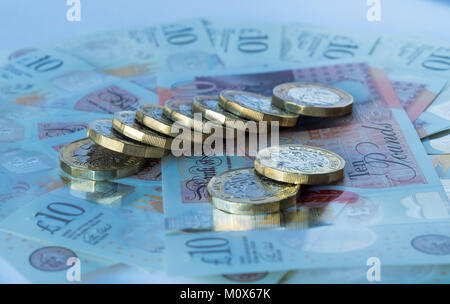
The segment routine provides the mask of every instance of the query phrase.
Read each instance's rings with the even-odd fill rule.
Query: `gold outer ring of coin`
[[[159,120],[145,114],[143,110],[144,107],[151,107],[155,109],[159,109],[163,112],[163,107],[159,105],[147,104],[142,104],[136,111],[136,120],[147,127],[155,131],[175,138],[175,137],[182,136],[179,138],[183,138],[183,132],[177,133],[172,133],[171,129],[172,127],[173,121],[166,117],[166,119],[171,121],[171,123],[167,124]],[[193,132],[191,132],[190,141],[195,144],[199,144],[203,143],[208,136],[207,134],[202,134],[201,138],[195,137]],[[185,127],[186,129],[190,129],[189,127]]]
[[[252,173],[258,176],[254,169],[250,167],[248,168],[242,168],[229,170],[221,173],[213,177],[209,182],[207,186],[207,191],[210,198],[210,203],[216,208],[226,212],[234,214],[251,215],[267,214],[270,213],[279,212],[295,205],[300,194],[300,185],[287,184],[274,181],[271,182],[281,184],[285,184],[285,190],[289,190],[289,193],[283,196],[277,197],[274,196],[269,198],[262,199],[256,204],[249,203],[250,198],[241,198],[240,201],[232,201],[231,195],[227,196],[222,194],[221,196],[217,195],[221,192],[221,187],[224,182],[220,179],[226,174],[233,174],[237,171],[239,172]]]
[[[203,132],[203,121],[195,121],[193,117],[188,116],[180,112],[175,110],[170,107],[170,104],[173,103],[179,102],[188,104],[192,106],[191,102],[186,102],[174,100],[167,100],[163,108],[163,112],[165,116],[166,116],[175,122],[177,122],[184,126],[192,129],[199,132]]]
[[[306,116],[319,117],[339,117],[351,113],[353,105],[353,97],[348,93],[333,87],[325,85],[309,83],[303,83],[294,82],[288,83],[281,84],[273,88],[272,104],[280,108],[290,112]],[[324,107],[309,105],[301,105],[283,98],[282,92],[297,87],[301,87],[305,87],[326,89],[333,92],[343,99],[344,101],[341,106]]]
[[[60,168],[65,172],[71,176],[95,181],[102,181],[126,177],[134,174],[140,171],[146,163],[146,159],[128,156],[130,163],[129,165],[122,168],[102,169],[93,169],[79,165],[69,160],[71,154],[78,148],[83,145],[91,143],[94,144],[90,138],[84,138],[67,144],[60,150],[59,154]],[[105,153],[111,153],[113,154],[118,153],[102,147],[100,148],[105,149]]]
[[[163,111],[163,107],[159,105],[149,104],[144,104],[139,106],[139,107],[136,111],[136,120],[147,127],[151,129],[166,135],[173,137],[180,135],[177,133],[172,133],[171,131],[172,123],[167,124],[151,116],[145,114],[146,109],[150,108],[153,109]],[[169,120],[169,118],[166,119]]]
[[[95,119],[89,123],[87,130],[87,134],[89,138],[97,144],[106,148],[113,151],[137,157],[152,158],[160,158],[168,154],[168,150],[163,149],[158,147],[146,145],[132,140],[125,137],[116,131],[112,127],[112,119]],[[95,129],[96,124],[102,124],[109,129],[111,134],[109,136],[105,136]]]
[[[283,116],[272,114],[266,113],[253,109],[248,108],[241,105],[237,103],[230,98],[229,94],[234,93],[232,94],[238,93],[244,95],[248,95],[260,98],[271,99],[267,97],[259,94],[242,91],[228,90],[222,90],[219,96],[219,105],[226,110],[236,115],[247,119],[259,121],[268,121],[266,122],[278,121],[280,127],[291,127],[296,126],[299,116],[298,114],[288,113],[291,115],[283,115]],[[281,111],[286,111],[282,108],[280,108]]]
[[[229,115],[224,114],[206,107],[201,104],[202,100],[215,100],[220,104],[220,99],[214,96],[199,95],[194,97],[192,107],[194,112],[201,112],[206,119],[216,122],[224,126],[228,124],[235,126],[235,129],[246,132],[253,133],[267,132],[271,129],[268,128],[269,124],[268,122],[266,126],[261,126],[261,122],[252,120],[248,120],[240,117],[230,112],[229,111]],[[246,128],[246,123],[254,123],[256,128],[256,132],[252,132],[252,128]],[[224,112],[227,110],[223,110]]]
[[[254,167],[257,172],[262,175],[274,180],[287,183],[295,184],[314,185],[329,184],[339,180],[344,177],[344,173],[345,161],[342,157],[335,153],[328,150],[310,146],[304,146],[318,150],[325,151],[338,159],[341,165],[335,170],[329,172],[316,174],[312,173],[294,173],[288,172],[265,166],[261,164],[260,157],[260,153],[273,147],[270,147],[260,150],[257,154],[254,161]],[[289,146],[288,144],[283,146]],[[282,147],[283,145],[279,146]]]
[[[214,121],[210,121],[206,120],[203,116],[201,121],[197,121],[192,117],[186,115],[170,108],[169,104],[173,102],[178,102],[175,100],[168,100],[164,106],[163,110],[165,115],[175,122],[179,122],[183,126],[190,128],[195,131],[206,135],[205,140],[207,136],[213,134],[213,130],[212,126],[217,126],[217,129],[225,129],[222,134],[214,133],[217,138],[224,138],[224,132],[226,135],[226,126],[224,127],[218,123]],[[208,131],[206,130],[205,125],[207,122],[212,128]],[[188,104],[192,107],[192,102],[187,102],[179,101]],[[236,130],[230,128],[234,135]]]
[[[148,129],[144,126],[140,126],[135,122],[131,125],[125,123],[120,119],[119,115],[126,115],[135,116],[135,112],[131,111],[120,111],[115,113],[114,112],[113,124],[113,128],[118,132],[127,137],[142,143],[162,148],[167,150],[171,149],[172,139],[170,137],[160,134]]]

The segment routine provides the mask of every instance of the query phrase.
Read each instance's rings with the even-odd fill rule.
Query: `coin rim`
[[[171,132],[171,125],[168,125],[152,117],[145,114],[144,113],[141,109],[145,106],[153,106],[153,107],[161,109],[163,112],[163,106],[150,104],[144,104],[139,106],[139,107],[136,111],[135,119],[142,124],[147,127],[153,130],[163,134],[166,135],[173,137],[177,137],[179,134]],[[166,117],[166,118],[170,120],[170,119]]]
[[[231,123],[236,125],[236,122],[242,122],[244,125],[248,122],[255,122],[257,129],[256,133],[254,132],[250,132],[249,128],[234,128],[237,130],[247,132],[247,133],[258,134],[264,131],[259,122],[252,119],[247,119],[239,116],[230,111],[229,112],[239,118],[234,118],[213,110],[209,108],[204,107],[197,99],[212,99],[218,101],[218,106],[227,112],[228,111],[220,106],[220,98],[215,96],[199,95],[193,98],[193,110],[199,112],[200,112],[204,115],[206,119],[219,123],[225,127],[227,123]],[[265,130],[269,130],[266,126]],[[269,123],[266,125],[269,126]]]
[[[174,138],[178,137],[181,139],[185,139],[184,132],[176,133],[171,132],[172,125],[167,125],[160,121],[152,117],[145,114],[138,109],[136,112],[136,120],[144,125],[149,128],[166,135],[170,136]],[[194,135],[192,131],[190,138],[185,138],[195,144],[203,143],[208,136],[208,134],[202,133],[202,137],[199,141]],[[166,116],[164,113],[164,107],[159,105],[150,105],[153,106],[158,107],[163,111],[163,115]],[[180,125],[187,129],[191,131],[191,128],[183,125]],[[172,121],[174,121],[167,117],[166,118]]]
[[[87,134],[89,138],[97,144],[103,147],[116,152],[125,154],[137,157],[152,158],[161,158],[168,154],[168,150],[163,149],[159,147],[152,146],[143,144],[138,142],[130,144],[123,142],[118,139],[114,139],[103,135],[96,131],[97,130],[92,129],[91,125],[100,120],[107,120],[111,121],[111,132],[116,132],[112,126],[112,119],[102,118],[93,120],[89,124],[87,130]]]
[[[203,121],[199,122],[194,120],[194,119],[179,112],[170,108],[168,104],[172,102],[176,102],[177,100],[172,99],[165,102],[163,109],[163,113],[170,119],[175,122],[177,122],[184,126],[193,130],[199,132],[206,134],[208,134],[209,133],[204,133],[203,126]],[[192,108],[192,101],[191,103],[191,110]],[[201,124],[200,126],[199,128],[199,124]]]
[[[290,82],[288,83],[284,83],[274,87],[272,91],[272,104],[287,111],[305,116],[318,117],[337,117],[345,115],[351,113],[354,101],[353,96],[346,92],[342,90],[326,85],[310,83],[294,82]],[[324,88],[328,90],[332,91],[337,94],[346,101],[343,106],[322,107],[318,106],[304,105],[300,105],[294,102],[282,98],[281,94],[279,94],[279,90],[285,86],[300,87],[317,87]]]
[[[242,95],[251,95],[266,98],[271,98],[259,94],[236,90],[222,90],[219,95],[219,105],[226,110],[238,116],[252,120],[261,121],[268,121],[266,122],[278,121],[281,127],[292,127],[296,126],[298,121],[299,115],[295,113],[288,112],[287,114],[291,114],[291,116],[284,116],[276,115],[272,113],[268,113],[245,107],[239,104],[223,95],[223,93],[232,92],[238,92]],[[284,108],[277,107],[284,111],[286,111]]]
[[[297,184],[314,185],[329,184],[344,178],[344,172],[346,161],[339,155],[331,151],[325,149],[312,146],[304,145],[297,145],[288,144],[277,146],[279,147],[298,146],[302,146],[314,149],[325,151],[335,156],[341,161],[341,165],[338,169],[332,170],[328,172],[322,173],[299,173],[287,172],[271,167],[263,166],[260,161],[260,154],[263,151],[272,147],[267,147],[258,151],[254,161],[254,165],[255,169],[258,173],[267,177],[274,180],[287,183]]]
[[[162,148],[168,150],[171,148],[172,138],[164,135],[155,133],[155,131],[151,130],[147,133],[124,123],[117,117],[120,113],[128,112],[133,114],[135,116],[135,111],[119,111],[114,113],[113,124],[113,129],[125,136],[136,141],[146,144]],[[143,128],[147,128],[144,125]],[[134,123],[137,124],[136,120]]]

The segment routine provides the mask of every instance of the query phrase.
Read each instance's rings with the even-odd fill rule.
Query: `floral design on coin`
[[[167,118],[163,115],[163,110],[161,106],[157,105],[147,104],[143,104],[145,105],[141,105],[137,111],[138,113],[139,111],[143,114],[161,122],[165,124],[171,125],[172,121]]]
[[[291,206],[296,203],[297,195],[301,186],[296,185],[281,183],[259,175],[255,172],[253,168],[243,168],[226,171],[218,174],[211,179],[208,184],[207,189],[212,204],[219,209],[230,213],[243,214],[261,214],[277,212]]]
[[[179,136],[179,133],[172,133],[172,127],[173,121],[166,117],[163,112],[163,107],[159,105],[149,104],[145,104],[140,106],[136,112],[135,119],[140,123],[151,129],[163,134],[173,137]]]
[[[307,83],[299,83],[293,82],[291,83],[285,83],[277,86],[273,89],[272,102],[275,105],[290,112],[308,116],[323,117],[332,117],[341,116],[352,112],[353,98],[350,94],[338,89],[327,85]]]
[[[74,163],[80,165],[78,166],[96,167],[96,168],[103,167],[105,168],[113,166],[117,166],[121,164],[130,160],[129,156],[112,151],[95,144],[90,140],[84,139],[83,144],[73,151],[73,158]],[[132,162],[138,159],[132,158]]]
[[[300,184],[312,184],[329,183],[337,180],[343,177],[343,172],[345,165],[345,160],[337,154],[327,150],[315,147],[300,145],[293,145],[289,144],[287,145],[275,146],[266,148],[259,151],[255,159],[255,168],[257,172],[265,176],[279,181]]]
[[[267,131],[267,123],[263,123],[245,119],[223,109],[219,104],[219,98],[212,96],[208,96],[200,95],[194,97],[193,104],[193,112],[200,112],[204,115],[206,119],[210,120],[227,127],[246,132],[253,133],[257,133],[260,131]]]
[[[306,104],[310,104],[314,106],[318,105],[325,106],[333,105],[337,103],[342,99],[339,95],[332,91],[323,88],[313,87],[295,87],[287,90],[287,96],[292,100],[300,101]]]
[[[212,130],[205,127],[208,126],[213,127],[217,129],[218,125],[216,122],[210,121],[204,118],[201,113],[194,114],[192,107],[192,102],[183,100],[168,100],[164,106],[164,114],[175,122],[179,123],[183,126],[190,128],[198,132],[208,134],[212,133]],[[218,136],[220,134],[214,133]]]
[[[60,166],[63,171],[75,177],[79,177],[94,180],[105,180],[125,177],[136,173],[142,168],[145,163],[145,159],[130,156],[112,151],[98,145],[88,138],[84,138],[65,145],[60,151]]]
[[[262,95],[248,92],[231,90],[221,90],[219,97],[220,101],[219,105],[228,111],[238,116],[249,119],[259,121],[270,121],[268,122],[278,121],[280,126],[284,127],[295,126],[299,117],[298,114],[288,112],[281,108],[274,106],[270,98]]]

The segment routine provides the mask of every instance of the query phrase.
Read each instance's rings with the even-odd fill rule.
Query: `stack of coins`
[[[72,142],[64,146],[60,151],[60,166],[62,170],[74,177],[97,181],[101,181],[122,178],[138,173],[146,164],[148,159],[156,159],[161,158],[169,153],[173,136],[165,134],[156,130],[159,125],[155,124],[156,128],[150,129],[138,121],[144,121],[148,122],[152,119],[141,111],[121,111],[115,113],[113,119],[95,119],[89,123],[87,131],[87,138]],[[140,110],[149,109],[153,105],[142,105]],[[164,118],[159,122],[156,117],[154,121],[164,125]],[[159,108],[162,114],[162,107],[155,106],[156,112]],[[152,116],[159,117],[156,113]]]
[[[337,154],[327,150],[310,146],[290,144],[270,147],[258,151],[254,163],[254,168],[246,168],[222,172],[211,179],[207,187],[211,204],[217,208],[228,213],[246,215],[257,215],[281,212],[295,205],[300,194],[301,185],[320,185],[332,183],[344,177],[345,160]],[[231,90],[225,90],[220,93],[219,105],[222,109],[242,118],[270,122],[277,121],[281,127],[289,127],[296,126],[299,116],[328,117],[335,117],[350,114],[352,110],[353,97],[344,91],[325,85],[305,83],[287,83],[276,86],[273,90],[272,99],[261,95]],[[300,219],[305,220],[304,210]],[[216,114],[216,121],[221,116]]]
[[[207,188],[211,203],[217,208],[226,212],[237,214],[253,215],[280,212],[295,205],[300,194],[301,185],[317,185],[328,184],[342,179],[344,175],[345,160],[337,154],[327,150],[310,146],[290,144],[288,145],[272,146],[258,151],[254,163],[254,168],[244,168],[225,171],[213,177],[209,182]]]
[[[285,83],[274,88],[272,98],[250,92],[231,90],[222,90],[218,96],[196,96],[191,100],[168,100],[165,105],[143,104],[135,111],[121,111],[114,113],[113,119],[97,119],[90,122],[87,131],[87,138],[72,142],[63,147],[60,152],[60,165],[63,171],[75,177],[96,181],[102,181],[120,178],[135,174],[145,166],[147,159],[161,158],[168,154],[173,145],[174,138],[179,136],[191,144],[201,144],[212,133],[211,126],[225,126],[223,135],[214,133],[215,137],[224,138],[228,131],[259,132],[267,131],[266,125],[277,122],[280,127],[295,127],[300,116],[334,117],[351,113],[353,101],[352,96],[335,88],[318,84],[298,83]],[[275,213],[295,205],[300,191],[300,184],[324,184],[333,182],[343,177],[344,160],[339,156],[323,149],[298,145],[271,147],[259,151],[254,162],[254,167],[227,171],[212,178],[207,188],[212,203],[216,208],[231,214],[250,215]],[[247,126],[252,122],[257,126],[253,129]],[[202,114],[199,120],[196,113]],[[183,132],[187,130],[195,132]]]

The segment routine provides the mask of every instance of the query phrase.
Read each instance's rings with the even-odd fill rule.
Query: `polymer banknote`
[[[126,263],[149,269],[163,269],[163,256],[162,252],[164,247],[161,185],[157,175],[153,174],[152,170],[115,182],[97,183],[84,180],[76,180],[64,175],[58,167],[56,148],[54,153],[50,153],[46,161],[47,168],[52,168],[52,173],[61,177],[65,183],[59,187],[46,192],[20,207],[16,206],[5,211],[4,218],[0,224],[0,229],[33,240],[42,240],[46,242],[74,249],[91,255],[100,256],[113,261]],[[85,136],[81,134],[73,134],[81,138]],[[39,158],[33,162],[38,163]]]
[[[218,76],[170,75],[160,77],[159,84],[166,94],[160,96],[160,103],[171,97],[190,99],[192,94],[198,94],[197,88],[213,95],[225,87],[270,95],[273,87],[280,83],[294,81],[318,82],[335,86],[352,94],[355,99],[354,114],[335,119],[304,118],[295,130],[280,131],[280,142],[309,144],[326,148],[342,155],[347,162],[344,180],[334,185],[309,188],[307,194],[302,196],[312,206],[321,206],[320,210],[306,212],[311,221],[286,222],[281,216],[273,218],[238,219],[220,214],[210,206],[205,189],[208,181],[215,174],[228,169],[251,166],[253,160],[249,157],[232,156],[168,157],[163,160],[163,196],[172,203],[165,205],[168,272],[174,274],[228,272],[237,269],[248,271],[255,269],[282,270],[295,267],[301,268],[351,266],[362,261],[368,254],[386,252],[383,259],[386,264],[407,263],[411,264],[432,263],[448,263],[448,259],[441,255],[428,255],[410,244],[415,237],[428,242],[426,226],[444,233],[436,238],[442,238],[443,251],[449,236],[443,230],[448,218],[448,202],[444,189],[423,148],[387,77],[382,71],[361,61],[280,71]],[[242,222],[235,231],[224,223],[235,221]],[[392,233],[398,233],[395,242],[382,241]],[[439,209],[426,206],[424,202],[434,199]],[[408,261],[395,261],[405,254],[409,256]],[[286,218],[304,219],[304,215],[295,217],[288,214]],[[292,239],[290,246],[281,240]],[[180,256],[180,248],[184,248],[183,260]],[[302,227],[306,229],[292,229],[288,227]],[[318,262],[313,264],[306,256]],[[312,257],[310,252],[321,253]]]
[[[13,104],[20,107],[27,106],[38,106],[46,101],[66,96],[68,94],[74,94],[96,85],[111,76],[104,73],[100,72],[94,67],[84,61],[49,48],[25,48],[13,51],[8,57],[6,61],[0,66],[0,88],[2,107],[6,104]]]
[[[103,258],[91,256],[72,249],[51,244],[41,241],[34,241],[29,239],[18,237],[10,233],[0,232],[0,255],[3,260],[19,272],[28,283],[44,283],[48,284],[55,283],[78,283],[75,279],[83,281],[87,278],[90,272],[94,272],[115,264]],[[79,277],[68,276],[68,273],[75,263],[78,263],[79,267],[77,270]],[[77,262],[66,263],[72,258],[79,260]]]
[[[434,155],[439,154],[450,154],[450,130],[445,130],[447,131],[440,132],[432,135],[428,137],[422,139],[422,142],[428,154]]]
[[[56,43],[52,46],[69,54],[77,57],[97,67],[105,73],[133,81],[150,90],[154,89],[156,85],[156,79],[155,74],[160,71],[219,70],[223,68],[223,64],[217,54],[200,19],[188,19],[170,23],[105,32],[101,32],[82,36],[62,42]]]

